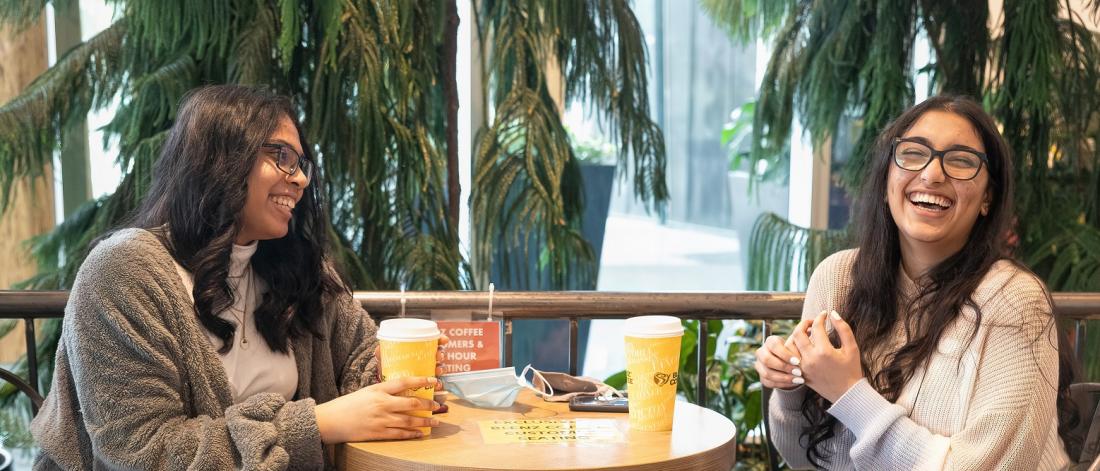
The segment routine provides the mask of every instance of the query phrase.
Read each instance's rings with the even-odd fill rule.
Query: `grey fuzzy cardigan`
[[[174,268],[173,258],[155,235],[143,230],[126,228],[95,246],[78,272],[66,307],[51,391],[31,427],[41,451],[34,469],[120,469],[265,470],[333,468],[319,437],[313,406],[368,385],[376,370],[376,326],[350,293],[326,300],[321,329],[324,339],[308,335],[292,343],[298,371],[297,400],[287,401],[277,393],[261,393],[234,405],[226,373],[195,315],[192,304]]]

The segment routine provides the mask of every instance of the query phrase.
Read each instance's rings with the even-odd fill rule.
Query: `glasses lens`
[[[945,172],[950,176],[957,179],[970,179],[975,177],[981,166],[982,162],[981,158],[977,155],[968,151],[957,150],[948,152],[943,158]]]
[[[298,161],[298,155],[286,146],[280,146],[278,154],[278,159],[277,163],[279,168],[288,174],[293,175],[297,169]]]
[[[898,143],[895,149],[895,160],[898,166],[904,169],[914,171],[923,169],[927,164],[931,156],[931,150],[922,144],[914,142],[903,141]]]
[[[307,180],[312,180],[313,166],[312,162],[305,158],[299,158],[297,162],[299,166],[299,171],[301,171]]]

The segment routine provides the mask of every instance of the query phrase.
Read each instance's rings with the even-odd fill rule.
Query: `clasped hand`
[[[321,439],[325,444],[364,441],[419,438],[424,435],[416,428],[437,426],[440,422],[433,418],[416,417],[407,413],[414,411],[436,411],[441,405],[429,399],[399,396],[406,390],[431,387],[437,390],[441,389],[441,382],[436,377],[405,377],[377,383],[316,406],[314,410]],[[437,354],[436,376],[442,375],[443,346],[450,340],[445,336],[440,336]],[[383,360],[377,348],[374,355],[379,359],[379,372]]]
[[[831,314],[824,311],[812,319],[805,319],[798,324],[791,336],[786,339],[776,336],[769,336],[757,351],[754,366],[758,373],[763,386],[778,389],[792,389],[804,384],[815,391],[828,401],[835,402],[856,383],[863,378],[859,348],[850,327],[834,310]],[[833,345],[824,327],[828,316],[840,342],[839,347]]]

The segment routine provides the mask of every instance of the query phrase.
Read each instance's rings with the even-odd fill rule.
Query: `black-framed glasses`
[[[892,154],[896,165],[905,170],[917,172],[923,170],[936,156],[940,158],[941,169],[945,175],[957,180],[970,180],[976,177],[983,165],[989,164],[986,154],[972,150],[960,149],[936,150],[921,142],[910,138],[895,138]]]
[[[294,176],[300,169],[307,180],[311,180],[313,171],[313,164],[309,159],[302,156],[298,152],[288,145],[275,143],[263,143],[261,147],[272,151],[272,155],[275,159],[277,168],[288,175]]]

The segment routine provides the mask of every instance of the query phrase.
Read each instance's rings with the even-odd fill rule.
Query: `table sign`
[[[450,338],[444,349],[444,358],[441,364],[444,370],[444,374],[451,373],[499,368],[501,359],[501,348],[500,323],[496,321],[462,321],[440,320],[436,322],[443,334]]]
[[[560,420],[544,419],[490,420],[477,421],[485,444],[546,443],[581,442],[619,443],[625,442],[623,435],[616,426],[616,421],[609,419],[586,419],[581,418]]]
[[[341,444],[336,446],[335,459],[339,471],[469,471],[473,470],[500,471],[551,468],[563,471],[631,470],[636,471],[730,471],[735,462],[737,430],[729,419],[714,411],[679,400],[675,405],[673,430],[666,432],[639,432],[630,429],[628,414],[572,411],[565,402],[545,402],[530,390],[521,391],[512,407],[491,409],[479,408],[448,393],[449,412],[433,416],[441,421],[430,437],[408,440],[377,441]],[[588,430],[606,430],[608,421],[622,439],[618,441],[546,441],[550,446],[528,441],[497,445],[488,444],[481,425],[498,423],[518,425],[530,420],[547,421],[576,421],[574,428],[586,431],[585,420],[594,421]]]

